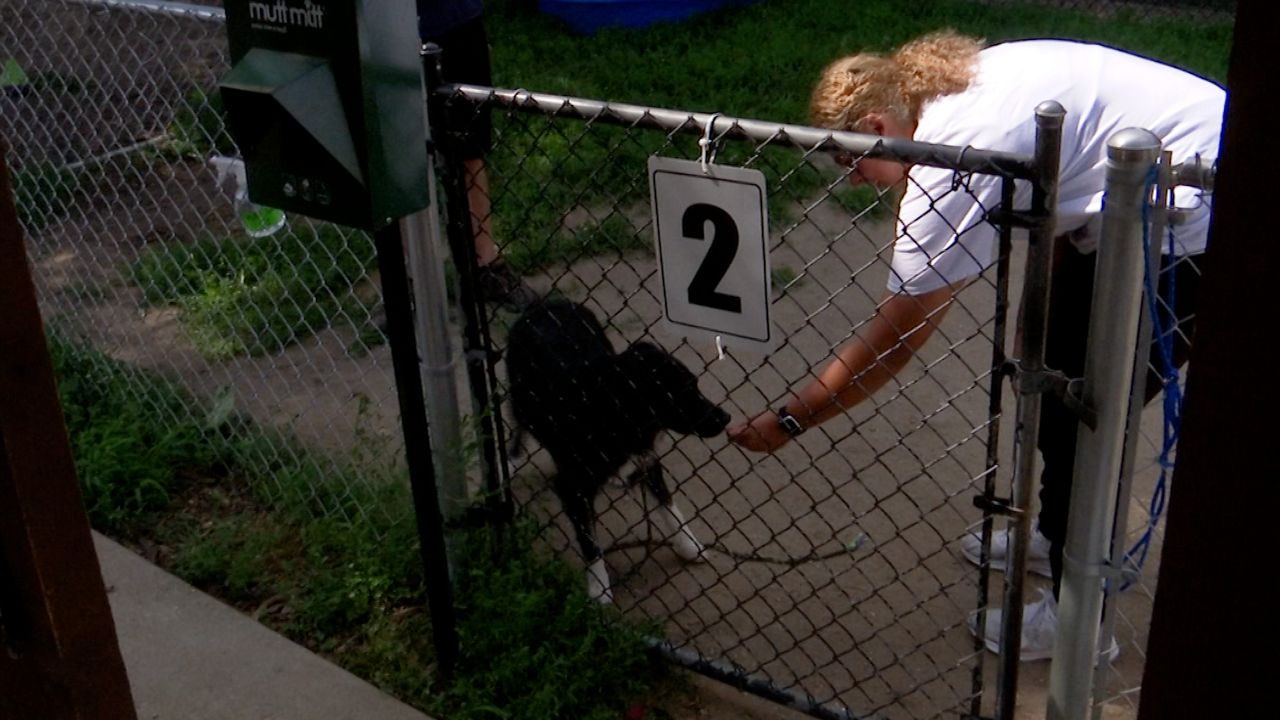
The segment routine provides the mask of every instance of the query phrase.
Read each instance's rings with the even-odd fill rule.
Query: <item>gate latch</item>
[[[1051,393],[1056,397],[1082,422],[1092,430],[1097,428],[1097,411],[1083,400],[1083,378],[1068,378],[1062,371],[1054,370],[1029,371],[1021,368],[1017,361],[1005,361],[1002,371],[1010,377],[1014,390],[1020,394],[1034,394]]]

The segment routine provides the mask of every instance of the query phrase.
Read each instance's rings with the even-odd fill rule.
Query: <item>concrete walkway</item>
[[[152,565],[124,547],[96,533],[94,537],[139,720],[428,720],[427,716],[390,697],[373,686]]]

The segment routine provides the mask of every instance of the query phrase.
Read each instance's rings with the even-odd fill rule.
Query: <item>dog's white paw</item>
[[[589,565],[586,572],[588,596],[592,599],[603,604],[612,604],[613,600],[609,575],[603,558],[598,558]]]
[[[612,475],[608,478],[608,484],[616,488],[627,489],[635,482],[633,476],[638,472],[641,467],[635,456],[627,459],[621,467]]]
[[[705,559],[705,546],[698,540],[678,509],[673,505],[659,508],[656,514],[660,525],[665,535],[669,538],[676,553],[681,559],[687,562],[696,562]]]
[[[678,556],[686,562],[697,562],[705,560],[705,548],[698,540],[687,526],[682,526],[679,531],[672,539],[673,548]]]

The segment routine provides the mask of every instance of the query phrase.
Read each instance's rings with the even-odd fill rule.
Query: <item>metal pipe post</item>
[[[469,503],[461,412],[456,378],[457,363],[450,336],[447,287],[445,277],[434,156],[427,153],[427,207],[422,211],[401,220],[401,226],[408,252],[409,276],[415,311],[414,316],[419,355],[421,359],[435,468],[439,478],[438,501],[446,526],[463,515]],[[457,550],[449,533],[444,533],[451,574],[457,557]],[[429,141],[432,130],[424,112],[423,120]],[[423,98],[429,94],[425,71],[423,77]]]
[[[1064,555],[1064,567],[1058,610],[1059,624],[1050,676],[1048,715],[1051,720],[1082,720],[1089,716],[1092,700],[1093,670],[1099,658],[1098,636],[1104,575],[1109,573],[1110,533],[1114,519],[1117,488],[1124,454],[1125,436],[1141,308],[1144,266],[1142,243],[1144,204],[1148,201],[1147,180],[1160,151],[1160,140],[1148,130],[1126,129],[1109,140],[1102,234],[1094,288],[1082,401],[1096,413],[1096,430],[1080,424]]]
[[[408,247],[409,273],[415,310],[414,317],[418,349],[420,355],[435,467],[438,479],[438,501],[446,526],[464,513],[468,504],[464,442],[456,379],[457,363],[451,344],[447,309],[447,297],[435,202],[426,209],[402,220],[402,230]],[[457,557],[452,539],[447,533],[445,538],[451,569]],[[434,177],[429,180],[429,188],[434,189]]]
[[[443,521],[438,500],[438,492],[417,349],[400,224],[393,223],[375,233],[375,239],[398,399],[416,520],[435,645],[443,674],[450,674],[458,656],[458,642]]]
[[[1052,270],[1055,230],[1054,217],[1057,201],[1062,131],[1066,111],[1057,101],[1045,101],[1035,108],[1037,129],[1035,159],[1037,174],[1033,187],[1031,215],[1040,222],[1031,230],[1022,301],[1022,349],[1017,381],[1018,397],[1015,468],[1010,501],[1010,535],[1008,563],[1005,575],[1001,629],[1001,651],[998,664],[996,720],[1013,720],[1015,712],[1023,611],[1023,593],[1030,536],[1032,496],[1035,483],[1035,455],[1044,383],[1035,381],[1044,371],[1049,292]]]
[[[1117,611],[1114,600],[1126,583],[1139,581],[1140,569],[1126,566],[1129,542],[1128,510],[1131,502],[1135,459],[1142,437],[1142,416],[1146,403],[1146,390],[1153,335],[1153,321],[1148,308],[1148,299],[1144,297],[1139,315],[1139,325],[1129,402],[1126,435],[1110,542],[1111,566],[1120,574],[1105,587],[1099,637],[1113,638]],[[1150,247],[1145,268],[1158,286],[1158,277],[1161,265],[1160,239],[1165,235],[1171,201],[1173,168],[1171,154],[1166,150],[1162,155],[1156,182],[1155,201],[1150,214]],[[1095,669],[1094,688],[1103,686],[1109,664],[1098,662]],[[1092,718],[1101,720],[1102,705],[1096,702]]]

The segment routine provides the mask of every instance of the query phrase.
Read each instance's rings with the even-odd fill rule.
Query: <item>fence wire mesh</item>
[[[1167,429],[1176,429],[1180,422],[1171,421],[1162,402],[1154,400],[1142,413],[1137,433],[1132,441],[1136,444],[1127,516],[1122,519],[1124,531],[1118,542],[1130,574],[1123,580],[1121,590],[1109,598],[1103,627],[1112,626],[1122,654],[1116,659],[1100,665],[1093,700],[1100,709],[1136,716],[1140,699],[1142,671],[1146,658],[1147,631],[1150,625],[1164,536],[1163,514],[1168,501],[1173,463],[1176,459],[1176,438],[1166,434]],[[1175,342],[1189,347],[1193,342],[1195,315],[1173,309],[1164,294],[1155,299],[1160,312],[1174,321],[1167,330]],[[1181,258],[1159,269],[1159,277],[1166,281],[1174,273],[1183,272],[1180,277],[1199,276],[1202,270],[1200,255]],[[1148,386],[1166,371],[1153,362],[1147,362]],[[1179,376],[1179,382],[1185,379],[1185,366]],[[1174,422],[1173,428],[1165,425]]]
[[[267,481],[267,494],[301,496],[314,513],[384,525],[410,521],[379,502],[379,490],[403,463],[391,367],[375,317],[380,300],[370,239],[360,234],[291,217],[289,229],[264,240],[247,236],[235,205],[234,188],[207,163],[210,154],[238,154],[222,127],[215,86],[228,67],[221,18],[194,5],[53,0],[10,0],[0,6],[0,61],[13,59],[27,77],[22,87],[0,90],[0,132],[10,145],[19,206],[49,327],[97,351],[101,373],[119,364],[156,372],[188,391],[186,407],[157,403],[139,374],[136,397],[160,414],[236,414],[243,422],[218,427]],[[820,426],[775,458],[746,457],[717,439],[669,438],[660,445],[662,465],[695,532],[711,550],[705,563],[682,564],[652,526],[643,495],[608,487],[601,493],[599,533],[614,580],[615,602],[627,613],[659,620],[673,645],[719,660],[824,706],[892,717],[934,717],[969,712],[992,669],[965,629],[965,619],[981,604],[980,577],[959,553],[959,543],[983,519],[970,500],[995,479],[987,449],[993,424],[1009,439],[1010,413],[991,415],[992,348],[1005,342],[996,323],[996,275],[992,270],[963,292],[936,336],[898,381],[847,416]],[[660,328],[644,162],[650,154],[696,159],[696,135],[558,115],[505,111],[491,162],[495,229],[506,257],[537,289],[584,302],[606,325],[617,348],[641,338],[655,341],[698,374],[700,390],[739,419],[770,406],[858,329],[883,293],[892,238],[890,198],[846,188],[842,172],[821,149],[792,147],[786,138],[721,141],[719,162],[760,169],[769,181],[775,320],[787,341],[768,359],[735,354],[718,361],[712,349],[673,338]],[[1098,700],[1135,714],[1162,536],[1157,528],[1140,582],[1119,598],[1117,635],[1125,651],[1110,667]],[[515,465],[511,482],[522,504],[560,529],[557,546],[574,555],[572,534],[546,481],[553,467],[543,452]],[[1131,541],[1144,532],[1160,446],[1158,407],[1146,410],[1129,522]],[[499,349],[513,315],[491,317]],[[1024,685],[1043,684],[1046,667],[1024,667]],[[276,301],[280,285],[297,290]]]
[[[220,177],[209,157],[239,155],[223,124],[215,84],[228,69],[222,16],[195,5],[15,1],[0,5],[0,54],[23,69],[27,82],[0,93],[0,132],[10,143],[20,217],[27,237],[46,321],[54,332],[97,353],[96,375],[105,382],[122,363],[177,382],[184,390],[184,408],[155,404],[154,412],[238,420],[208,424],[256,476],[267,479],[259,491],[275,499],[288,495],[316,514],[385,525],[404,516],[377,499],[390,476],[399,475],[402,455],[391,365],[373,314],[381,300],[377,283],[370,278],[375,255],[368,235],[292,217],[287,228],[269,237],[250,237],[240,221],[234,177]],[[136,373],[136,394],[141,402],[154,402],[145,376]]]

